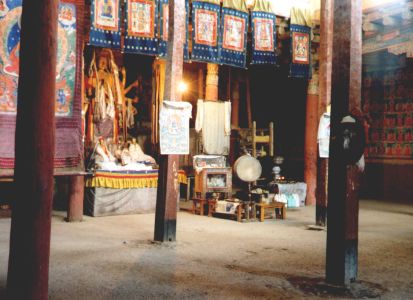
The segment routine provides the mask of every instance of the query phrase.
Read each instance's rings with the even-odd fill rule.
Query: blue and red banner
[[[157,1],[153,0],[126,0],[126,31],[123,51],[130,53],[136,53],[154,55],[158,55],[158,45],[157,22],[158,18]]]
[[[251,64],[277,64],[277,59],[275,50],[276,48],[276,16],[272,13],[256,11],[252,11],[251,14],[252,38],[252,55]]]
[[[160,15],[159,21],[160,19],[159,26],[159,36],[158,53],[159,57],[166,57],[167,53],[168,38],[169,16],[169,0],[159,0],[158,5],[159,17]]]
[[[311,28],[307,26],[300,25],[294,24],[290,24],[291,48],[291,54],[290,73],[290,77],[299,78],[310,78],[311,48]]]
[[[222,9],[222,18],[220,34],[220,63],[237,67],[245,68],[246,64],[246,49],[248,25],[248,13],[224,7]]]
[[[219,56],[218,38],[220,15],[220,5],[213,4],[211,3],[194,1],[192,4],[192,22],[193,28],[192,51],[191,60],[198,61],[216,63],[220,63]]]
[[[91,17],[90,40],[90,44],[96,46],[114,48],[120,48],[121,33],[120,26],[120,9],[119,0],[92,0],[91,7]]]

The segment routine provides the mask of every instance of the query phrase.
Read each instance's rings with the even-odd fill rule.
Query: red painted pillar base
[[[318,158],[317,148],[318,114],[318,103],[319,99],[318,94],[318,77],[315,73],[309,84],[308,90],[306,110],[305,144],[304,155],[304,179],[307,185],[307,190],[306,205],[314,205],[316,201],[317,173],[317,156]]]
[[[83,217],[84,190],[84,176],[71,176],[69,180],[69,200],[66,221],[71,222],[78,222],[82,221]]]

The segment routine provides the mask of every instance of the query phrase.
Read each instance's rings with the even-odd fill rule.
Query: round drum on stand
[[[248,192],[249,200],[246,202],[244,202],[244,205],[249,205],[245,208],[246,214],[246,219],[249,220],[249,209],[247,208],[251,203],[251,183],[254,182],[260,178],[262,171],[262,167],[259,161],[255,158],[247,154],[242,156],[237,159],[234,165],[234,171],[238,178],[243,181],[248,183]],[[253,207],[253,215],[255,218],[255,204]]]

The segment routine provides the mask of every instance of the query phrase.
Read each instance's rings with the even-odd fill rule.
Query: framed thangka
[[[310,77],[310,64],[311,42],[311,28],[307,26],[292,24],[290,25],[291,37],[291,54],[290,75],[291,77],[306,78]]]
[[[276,55],[275,51],[276,45],[276,32],[275,30],[276,18],[274,14],[265,12],[254,11],[251,13],[252,23],[252,35],[253,39],[252,46],[252,57],[251,64],[276,64]]]
[[[192,60],[217,63],[219,62],[218,39],[220,6],[212,3],[194,1],[193,4],[192,16],[193,24],[193,37],[192,54],[191,56]]]
[[[124,43],[124,52],[137,53],[153,55],[158,54],[157,20],[158,16],[156,0],[127,0],[127,6],[126,11],[127,19],[126,26],[126,33]]]
[[[229,8],[223,7],[222,10],[222,26],[221,24],[222,31],[220,36],[221,40],[221,46],[220,57],[221,63],[232,66],[245,68],[246,60],[246,39],[248,19],[248,15],[247,13]]]
[[[96,46],[116,48],[120,48],[120,38],[121,34],[120,29],[120,19],[119,15],[120,13],[119,0],[92,0],[91,19],[90,40],[90,44]]]
[[[189,154],[189,118],[191,118],[192,106],[189,102],[175,101],[170,101],[164,100],[160,111],[159,124],[160,146],[160,154]]]

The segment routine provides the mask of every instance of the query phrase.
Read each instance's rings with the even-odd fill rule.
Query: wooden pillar
[[[198,99],[204,99],[204,90],[205,92],[204,83],[204,70],[203,68],[199,68],[198,73]]]
[[[304,179],[307,185],[306,205],[314,205],[316,201],[315,194],[316,194],[317,176],[317,148],[318,116],[318,75],[313,73],[313,76],[309,83],[307,93],[305,138],[304,159]]]
[[[179,161],[178,155],[160,155],[160,165],[157,194],[154,240],[163,242],[176,240],[177,201],[179,193],[178,177]],[[185,35],[185,0],[169,0],[169,31],[168,33],[169,39],[166,68],[165,83],[165,100],[180,101],[182,96],[178,90],[178,83],[182,80],[183,68],[183,47]]]
[[[69,200],[66,220],[69,222],[77,222],[82,221],[83,215],[84,190],[84,176],[70,176],[69,181]]]
[[[7,284],[7,298],[12,299],[48,299],[48,281],[51,225],[51,211],[53,191],[53,166],[55,138],[55,89],[56,67],[57,37],[57,1],[45,0],[24,0],[23,5],[23,11],[21,21],[20,58],[20,74],[18,88],[18,101],[16,127],[15,166],[16,201],[12,205],[12,214],[9,262]]]
[[[357,279],[358,259],[358,196],[359,174],[356,166],[347,164],[340,155],[339,146],[335,144],[339,135],[339,125],[343,117],[350,111],[360,108],[362,42],[361,38],[362,28],[362,13],[361,0],[342,0],[334,2],[334,23],[332,81],[332,109],[330,145],[328,195],[328,218],[326,268],[326,282],[346,286]]]
[[[208,100],[213,101],[217,101],[218,99],[218,94],[219,74],[219,66],[216,64],[208,63],[207,66],[206,87],[205,99]]]
[[[331,82],[332,60],[333,26],[333,10],[334,0],[321,0],[320,27],[319,72],[319,119],[326,110],[331,101]],[[316,199],[316,225],[322,226],[326,226],[327,214],[328,184],[328,158],[318,158],[317,178]]]
[[[246,94],[247,114],[248,128],[251,128],[252,126],[252,115],[251,96],[251,91],[250,80],[250,76],[249,72],[248,72],[246,80]]]
[[[234,81],[232,90],[231,105],[231,123],[234,129],[235,128],[239,128],[239,104],[240,100],[239,83],[238,78]]]

